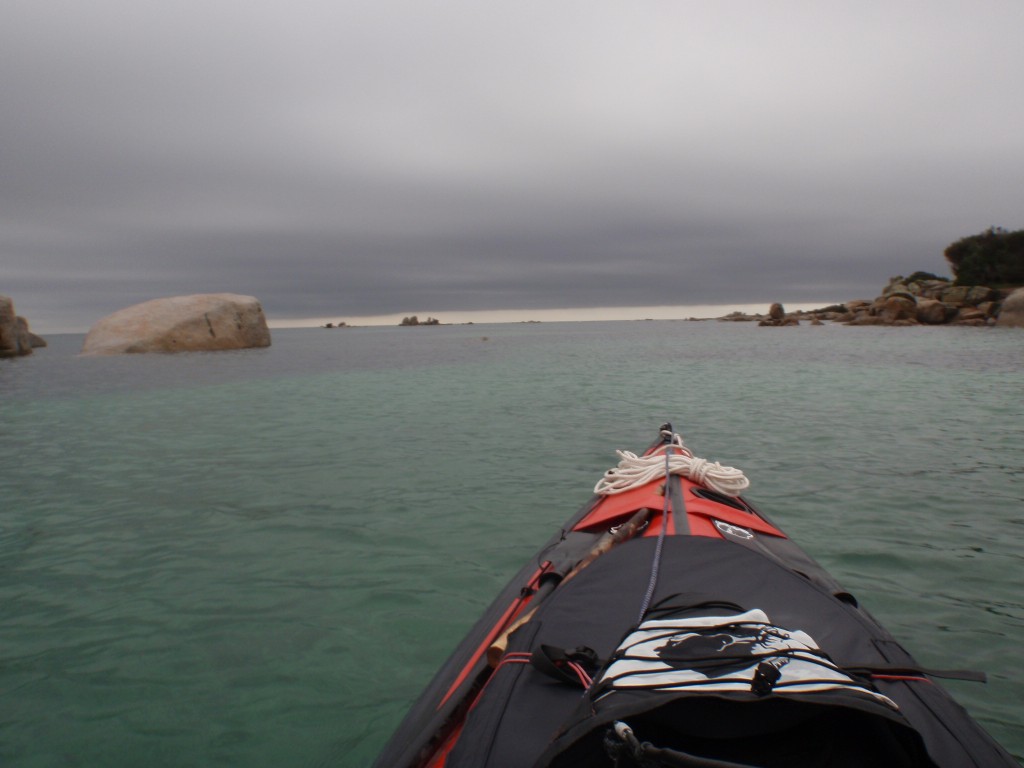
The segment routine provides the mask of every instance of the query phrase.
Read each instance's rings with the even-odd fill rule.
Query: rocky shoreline
[[[898,276],[892,278],[878,297],[872,300],[857,299],[815,310],[786,313],[781,303],[773,304],[766,315],[735,312],[717,319],[721,321],[754,322],[766,327],[796,326],[805,321],[814,326],[828,322],[854,326],[908,326],[931,325],[1024,327],[1024,287],[1013,289],[996,289],[985,286],[961,286],[940,278],[910,279]]]
[[[766,314],[733,313],[715,319],[721,322],[755,322],[764,327],[835,324],[855,326],[951,326],[1024,328],[1024,286],[1016,288],[956,285],[949,280],[916,273],[909,278],[893,277],[874,300],[857,299],[816,309],[787,313],[781,303],[773,303]],[[162,299],[129,308],[104,319],[91,329],[83,349],[83,353],[98,353],[152,351],[180,351],[184,349],[229,349],[270,346],[269,331],[259,303],[252,297],[218,294]],[[137,344],[138,328],[130,333],[115,323],[120,346],[99,342],[100,331],[125,314],[153,307],[162,309],[167,302],[176,303],[176,310],[159,331],[174,338],[169,341],[162,337]],[[16,314],[12,299],[0,295],[0,358],[30,355],[35,348],[48,346],[46,341],[30,331],[27,319]],[[402,319],[401,326],[442,324],[435,317],[422,321],[413,316]],[[153,318],[146,315],[135,319],[127,326],[142,326],[152,331]],[[219,334],[211,319],[224,313],[226,320]],[[343,321],[325,327],[351,328]]]

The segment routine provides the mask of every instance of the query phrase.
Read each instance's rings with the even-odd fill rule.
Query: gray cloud
[[[87,4],[45,0],[8,9],[0,34],[0,288],[36,326],[84,326],[129,302],[175,293],[228,290],[258,295],[273,318],[434,310],[834,300],[869,294],[894,271],[947,270],[940,252],[950,241],[993,224],[1023,227],[1024,107],[1016,96],[1024,53],[1015,38],[1024,21],[1020,3],[827,6],[816,2],[483,4],[464,2],[146,3],[97,0]]]

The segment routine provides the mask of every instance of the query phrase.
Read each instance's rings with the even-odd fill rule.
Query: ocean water
[[[169,356],[78,357],[82,336],[56,336],[32,357],[0,363],[0,766],[363,766],[369,764],[422,686],[507,578],[586,498],[618,448],[640,450],[670,420],[696,454],[744,469],[753,484],[747,495],[840,580],[926,665],[985,670],[989,684],[951,683],[953,695],[1020,760],[1024,744],[1024,333],[1002,329],[805,327],[778,329],[710,322],[624,322],[281,330],[269,349]]]

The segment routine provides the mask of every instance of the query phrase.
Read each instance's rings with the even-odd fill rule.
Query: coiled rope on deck
[[[751,484],[741,470],[697,457],[684,445],[682,437],[674,432],[669,442],[645,456],[639,456],[633,452],[616,450],[620,460],[617,466],[608,470],[595,486],[594,492],[599,495],[614,495],[628,491],[670,474],[681,475],[716,492],[732,497],[740,495]],[[678,454],[670,452],[672,448],[678,449]],[[664,452],[672,455],[661,456]]]

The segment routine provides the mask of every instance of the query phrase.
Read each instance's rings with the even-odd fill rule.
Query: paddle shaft
[[[650,510],[642,509],[637,512],[625,523],[604,533],[585,556],[560,580],[551,579],[541,584],[531,600],[532,607],[524,614],[518,618],[487,648],[487,660],[491,667],[496,667],[505,653],[510,635],[516,630],[530,621],[546,597],[558,586],[563,585],[601,556],[618,544],[631,538],[640,530],[650,514]]]

